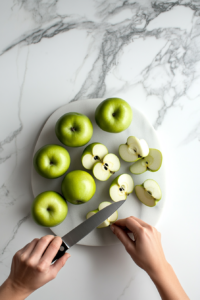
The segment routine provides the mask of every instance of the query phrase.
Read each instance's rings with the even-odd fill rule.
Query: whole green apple
[[[56,135],[60,141],[62,143],[67,146],[72,147],[79,147],[84,145],[89,142],[93,134],[93,126],[89,118],[85,115],[79,113],[73,112],[69,112],[71,113],[67,113],[60,117],[56,123],[55,130]]]
[[[47,227],[52,227],[56,226],[62,222],[63,222],[67,215],[68,211],[68,207],[66,202],[61,195],[53,191],[45,191],[38,195],[34,200],[32,204],[31,213],[33,218],[36,223],[42,226]]]
[[[64,195],[65,199],[71,203],[76,205],[78,204],[82,204],[89,201],[93,196],[95,193],[96,189],[96,185],[94,180],[92,176],[88,173],[84,171],[80,170],[74,170],[76,171],[69,172],[64,178],[62,182],[62,194]]]
[[[55,178],[62,176],[68,169],[70,165],[70,156],[67,150],[61,146],[53,144],[51,145],[46,145],[40,148],[35,154],[33,159],[33,163],[36,171],[42,176],[46,178],[52,179]]]
[[[118,133],[126,129],[130,126],[132,119],[133,115],[132,114],[132,110],[129,104],[125,101],[119,98],[108,98],[99,104],[95,112],[95,119],[97,124],[101,129],[105,131],[114,133]]]

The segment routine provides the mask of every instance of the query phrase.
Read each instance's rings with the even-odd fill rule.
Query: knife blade
[[[125,202],[125,200],[121,200],[121,201],[116,202],[104,208],[80,224],[62,237],[61,237],[63,241],[58,252],[52,261],[53,264],[57,259],[58,259],[64,255],[66,251],[91,232],[93,230],[109,217]]]

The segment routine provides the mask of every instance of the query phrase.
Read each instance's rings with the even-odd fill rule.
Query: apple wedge
[[[108,227],[110,224],[111,223],[107,220],[104,221],[104,222],[100,224],[97,228],[101,228]],[[92,211],[91,211],[86,215],[86,219],[90,218],[92,216],[98,212],[100,210],[97,209]]]
[[[101,181],[106,181],[112,175],[117,171],[120,169],[120,161],[118,157],[114,154],[110,153],[106,155],[105,155],[102,161],[100,161],[94,164],[92,171],[95,178]]]
[[[138,139],[137,137],[131,136],[129,138],[128,136],[127,143],[125,144],[121,144],[119,147],[119,154],[122,159],[127,162],[134,162],[138,160],[143,157],[146,157],[149,153],[149,148],[147,142],[143,139]]]
[[[118,211],[116,211],[107,219],[111,225],[113,223],[117,220],[118,216]],[[112,203],[111,202],[105,201],[103,202],[101,202],[98,208],[99,210],[99,211],[108,206]]]
[[[131,173],[136,174],[141,174],[147,171],[148,170],[152,172],[155,172],[159,170],[162,164],[162,154],[159,150],[150,148],[148,156],[144,157],[136,162],[132,165],[131,165],[129,169]]]
[[[162,193],[160,188],[157,182],[151,179],[149,179],[145,181],[144,182],[142,185],[136,185],[135,188],[135,192],[137,197],[141,202],[147,206],[152,207],[154,207],[160,200],[162,196]]]
[[[86,169],[91,170],[94,164],[98,161],[102,160],[105,155],[108,154],[108,150],[106,146],[100,143],[92,143],[86,147],[83,152],[82,155],[81,159],[83,167]]]
[[[97,228],[104,228],[109,226],[110,224],[110,222],[107,218],[105,221],[100,224]],[[90,218],[92,216],[98,212],[100,210],[97,209],[92,211],[91,211],[86,215],[86,219]]]
[[[132,178],[129,174],[122,174],[118,176],[112,181],[109,191],[109,192],[111,199],[115,202],[122,200],[125,200],[129,194],[133,192],[134,186],[134,182]]]

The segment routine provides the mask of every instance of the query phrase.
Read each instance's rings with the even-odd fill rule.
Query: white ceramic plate
[[[64,114],[68,112],[78,112],[87,115],[93,123],[94,130],[92,138],[89,143],[95,142],[99,142],[106,145],[110,153],[115,153],[119,158],[118,149],[119,145],[125,142],[130,135],[145,139],[150,148],[156,148],[162,151],[155,130],[142,113],[132,107],[133,113],[133,119],[129,128],[122,132],[116,134],[105,132],[97,126],[94,117],[96,108],[103,99],[87,99],[89,100],[76,101],[63,106],[56,110],[47,120],[37,140],[34,151],[33,156],[38,149],[47,144],[56,144],[64,146],[70,152],[71,164],[68,172],[77,169],[84,170],[81,163],[81,156],[83,151],[86,146],[75,148],[66,147],[60,143],[55,134],[54,128],[57,120]],[[129,172],[129,167],[132,163],[127,163],[120,159],[121,163],[121,169],[110,177],[108,181],[102,182],[95,179],[97,188],[94,197],[87,203],[80,205],[76,205],[68,204],[68,214],[65,220],[58,226],[51,228],[54,234],[62,236],[84,221],[85,217],[88,212],[97,208],[102,201],[112,201],[109,196],[109,186],[114,178],[123,173],[129,173],[133,178],[135,185],[143,183],[147,179],[153,179],[157,181],[161,188],[163,197],[160,202],[154,207],[150,208],[142,204],[137,198],[134,192],[128,196],[127,200],[118,211],[119,218],[125,218],[131,215],[135,216],[154,226],[156,225],[163,212],[164,205],[166,200],[165,195],[165,179],[164,162],[159,171],[154,173],[148,171],[140,175],[134,175]],[[104,246],[119,243],[118,239],[113,235],[109,227],[101,229],[95,229],[78,243],[78,244],[92,246]],[[61,185],[64,175],[60,178],[51,180],[41,177],[32,166],[32,171],[31,181],[34,198],[43,191],[51,190],[61,192]]]

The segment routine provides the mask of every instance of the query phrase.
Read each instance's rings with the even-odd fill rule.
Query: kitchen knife
[[[52,261],[53,264],[57,259],[58,259],[64,255],[66,251],[74,245],[88,234],[114,213],[125,201],[126,200],[122,200],[111,204],[104,208],[76,227],[68,233],[62,237],[63,242],[62,243],[59,250],[56,255]]]

